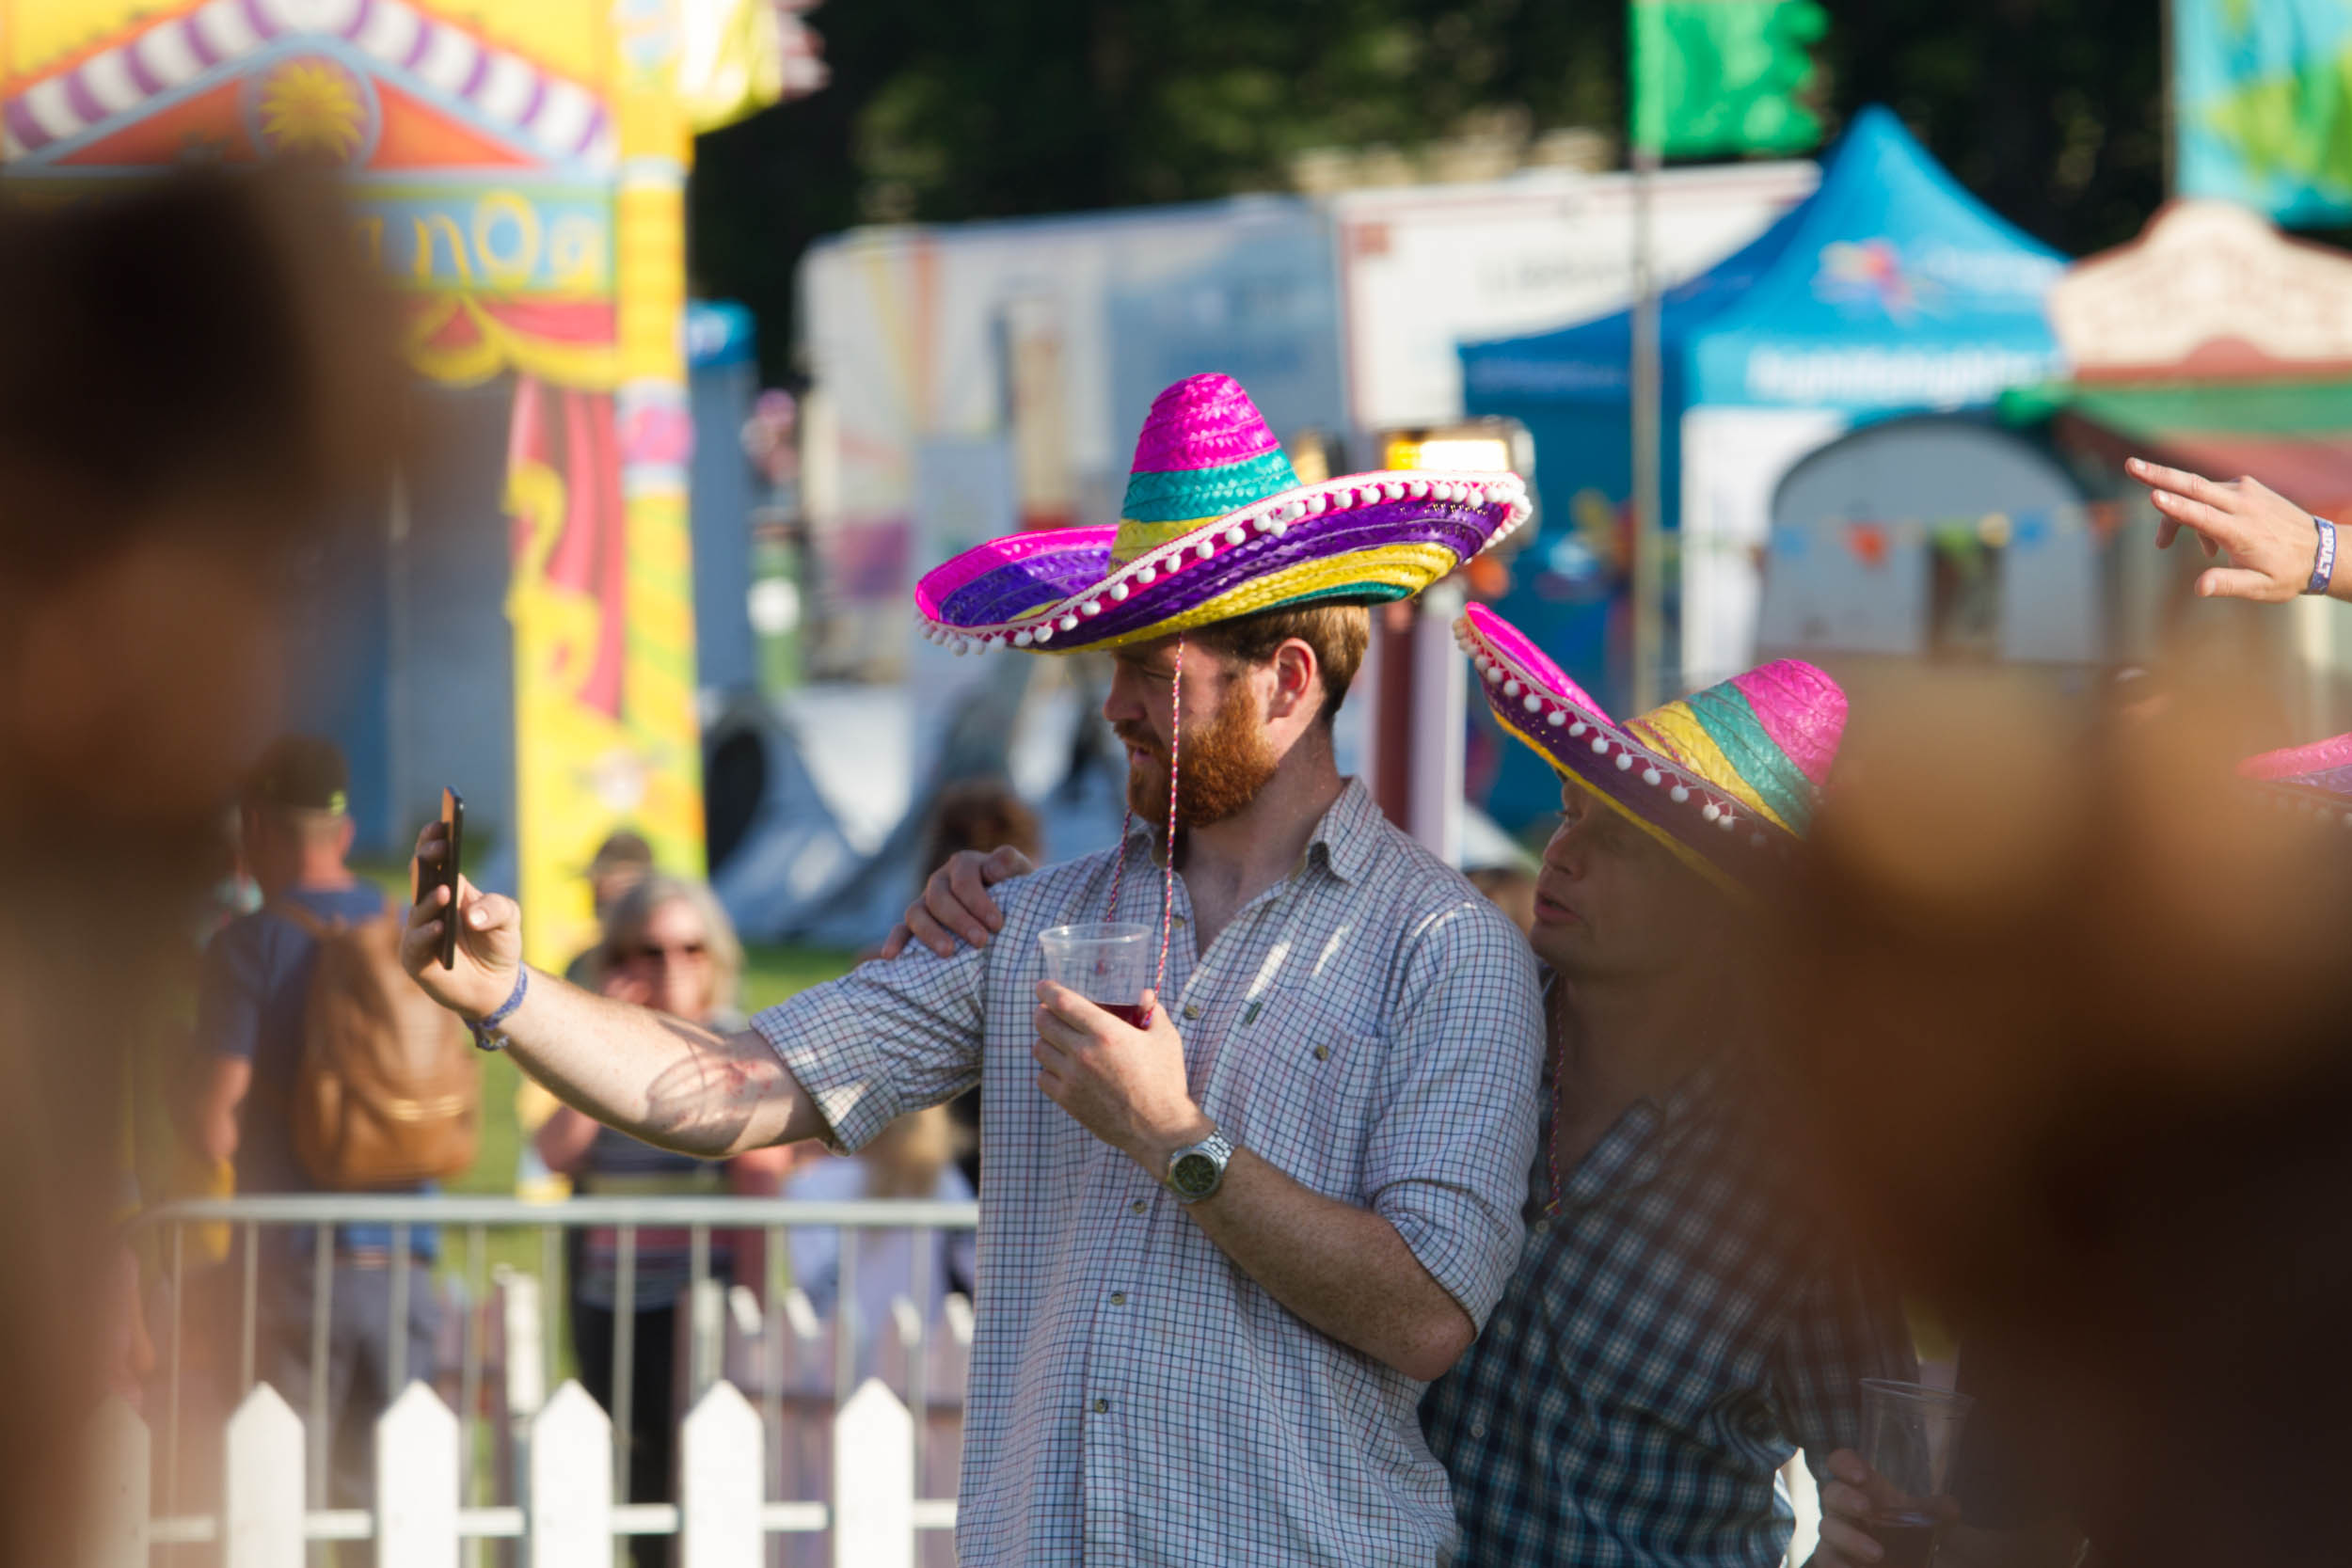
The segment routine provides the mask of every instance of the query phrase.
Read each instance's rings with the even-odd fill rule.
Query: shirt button
[[[1124,1291],[1114,1291],[1109,1298],[1111,1306],[1122,1306],[1126,1304],[1127,1297]]]
[[[1093,1412],[1099,1415],[1108,1413],[1110,1407],[1107,1400],[1098,1398],[1093,1403]]]
[[[1486,1424],[1482,1421],[1471,1423],[1470,1431],[1473,1439],[1484,1439],[1486,1432]],[[1097,1407],[1100,1408],[1100,1401]]]
[[[1183,1009],[1183,1015],[1187,1021],[1196,1020],[1200,1016],[1199,1006],[1187,1003]]]
[[[1330,1053],[1328,1047],[1324,1045],[1318,1045],[1313,1052],[1314,1058],[1319,1061],[1328,1060]]]
[[[1134,1213],[1140,1215],[1146,1212],[1148,1208],[1148,1200],[1141,1198],[1136,1198],[1133,1203],[1131,1207]]]

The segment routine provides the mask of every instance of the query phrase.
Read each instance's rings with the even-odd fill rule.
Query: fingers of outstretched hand
[[[2297,595],[2297,585],[2283,584],[2265,573],[2243,567],[2216,567],[2200,574],[2196,590],[2201,597],[2229,597],[2266,602],[2284,602]]]
[[[2234,549],[2246,537],[2245,526],[2236,516],[2202,500],[2164,490],[2152,491],[2151,499],[2162,517],[2176,527],[2185,527],[2195,531],[2209,546],[2216,543]]]
[[[897,958],[913,940],[909,924],[904,920],[895,927],[878,951],[877,957],[885,961]]]
[[[2214,481],[2194,472],[2153,463],[2142,458],[2134,457],[2126,460],[2126,471],[2135,479],[2159,492],[2167,492],[2202,501],[2224,502],[2238,487],[2230,483]]]

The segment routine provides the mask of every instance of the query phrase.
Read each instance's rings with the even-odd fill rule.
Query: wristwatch
[[[1205,1138],[1179,1149],[1171,1156],[1166,1182],[1180,1203],[1188,1205],[1210,1197],[1218,1192],[1234,1146],[1214,1126]]]

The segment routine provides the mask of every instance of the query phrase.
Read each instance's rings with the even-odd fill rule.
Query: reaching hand
[[[2208,557],[2226,550],[2231,564],[2208,569],[2197,580],[2201,596],[2226,596],[2275,603],[2289,601],[2305,592],[2315,567],[2319,547],[2312,515],[2250,477],[2222,482],[2132,457],[2125,466],[2132,477],[2148,485],[2160,516],[2158,547],[2169,547],[2184,527],[2197,535]]]
[[[959,938],[973,948],[985,948],[993,932],[1002,929],[1003,914],[985,888],[1035,870],[1035,864],[1020,850],[1006,846],[985,855],[974,850],[958,851],[928,879],[921,896],[910,906],[901,924],[896,927],[879,953],[882,959],[894,958],[916,940],[941,958],[953,957]]]
[[[466,1019],[478,1020],[498,1009],[512,992],[521,961],[520,911],[514,900],[480,892],[460,876],[456,915],[460,922],[454,967],[444,969],[439,962],[440,935],[450,895],[441,886],[411,909],[401,949],[403,966],[431,997]],[[415,856],[418,869],[438,863],[446,851],[446,829],[437,820],[421,832]]]
[[[1168,1162],[1176,1150],[1205,1136],[1211,1125],[1190,1096],[1182,1039],[1153,993],[1145,991],[1142,1001],[1151,1022],[1138,1030],[1070,990],[1047,980],[1036,986],[1038,1040],[1033,1049],[1039,1088],[1102,1141],[1136,1159],[1155,1180],[1165,1180]]]

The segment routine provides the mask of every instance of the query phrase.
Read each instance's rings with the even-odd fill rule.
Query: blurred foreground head
[[[217,807],[271,732],[285,663],[280,632],[306,550],[325,547],[324,524],[381,474],[395,417],[389,342],[374,280],[358,266],[330,188],[293,179],[187,175],[54,209],[0,204],[0,792],[19,828],[27,805],[155,825]]]
[[[329,191],[276,178],[175,175],[133,189],[38,210],[0,198],[0,1565],[69,1561],[78,1435],[103,1380],[98,1330],[112,1315],[101,1295],[121,1253],[109,1226],[124,1185],[124,1056],[152,1036],[166,990],[184,965],[190,911],[216,866],[218,813],[278,721],[288,614],[300,594],[306,553],[330,546],[324,524],[383,477],[394,381],[373,281],[359,268]]]
[[[2352,1282],[2352,834],[2340,813],[2280,809],[2236,776],[2231,694],[2178,688],[2159,713],[2116,713],[2090,728],[2036,689],[1991,677],[1922,682],[1857,701],[1837,783],[1815,832],[1815,870],[1786,964],[1790,1051],[1819,1121],[1791,1133],[1819,1154],[1833,1192],[1968,1343],[2002,1344],[2048,1407],[2028,1414],[2079,1470],[2063,1480],[2106,1562],[2305,1562],[2341,1558],[2331,1485],[2352,1460],[2352,1411],[2328,1393]]]

